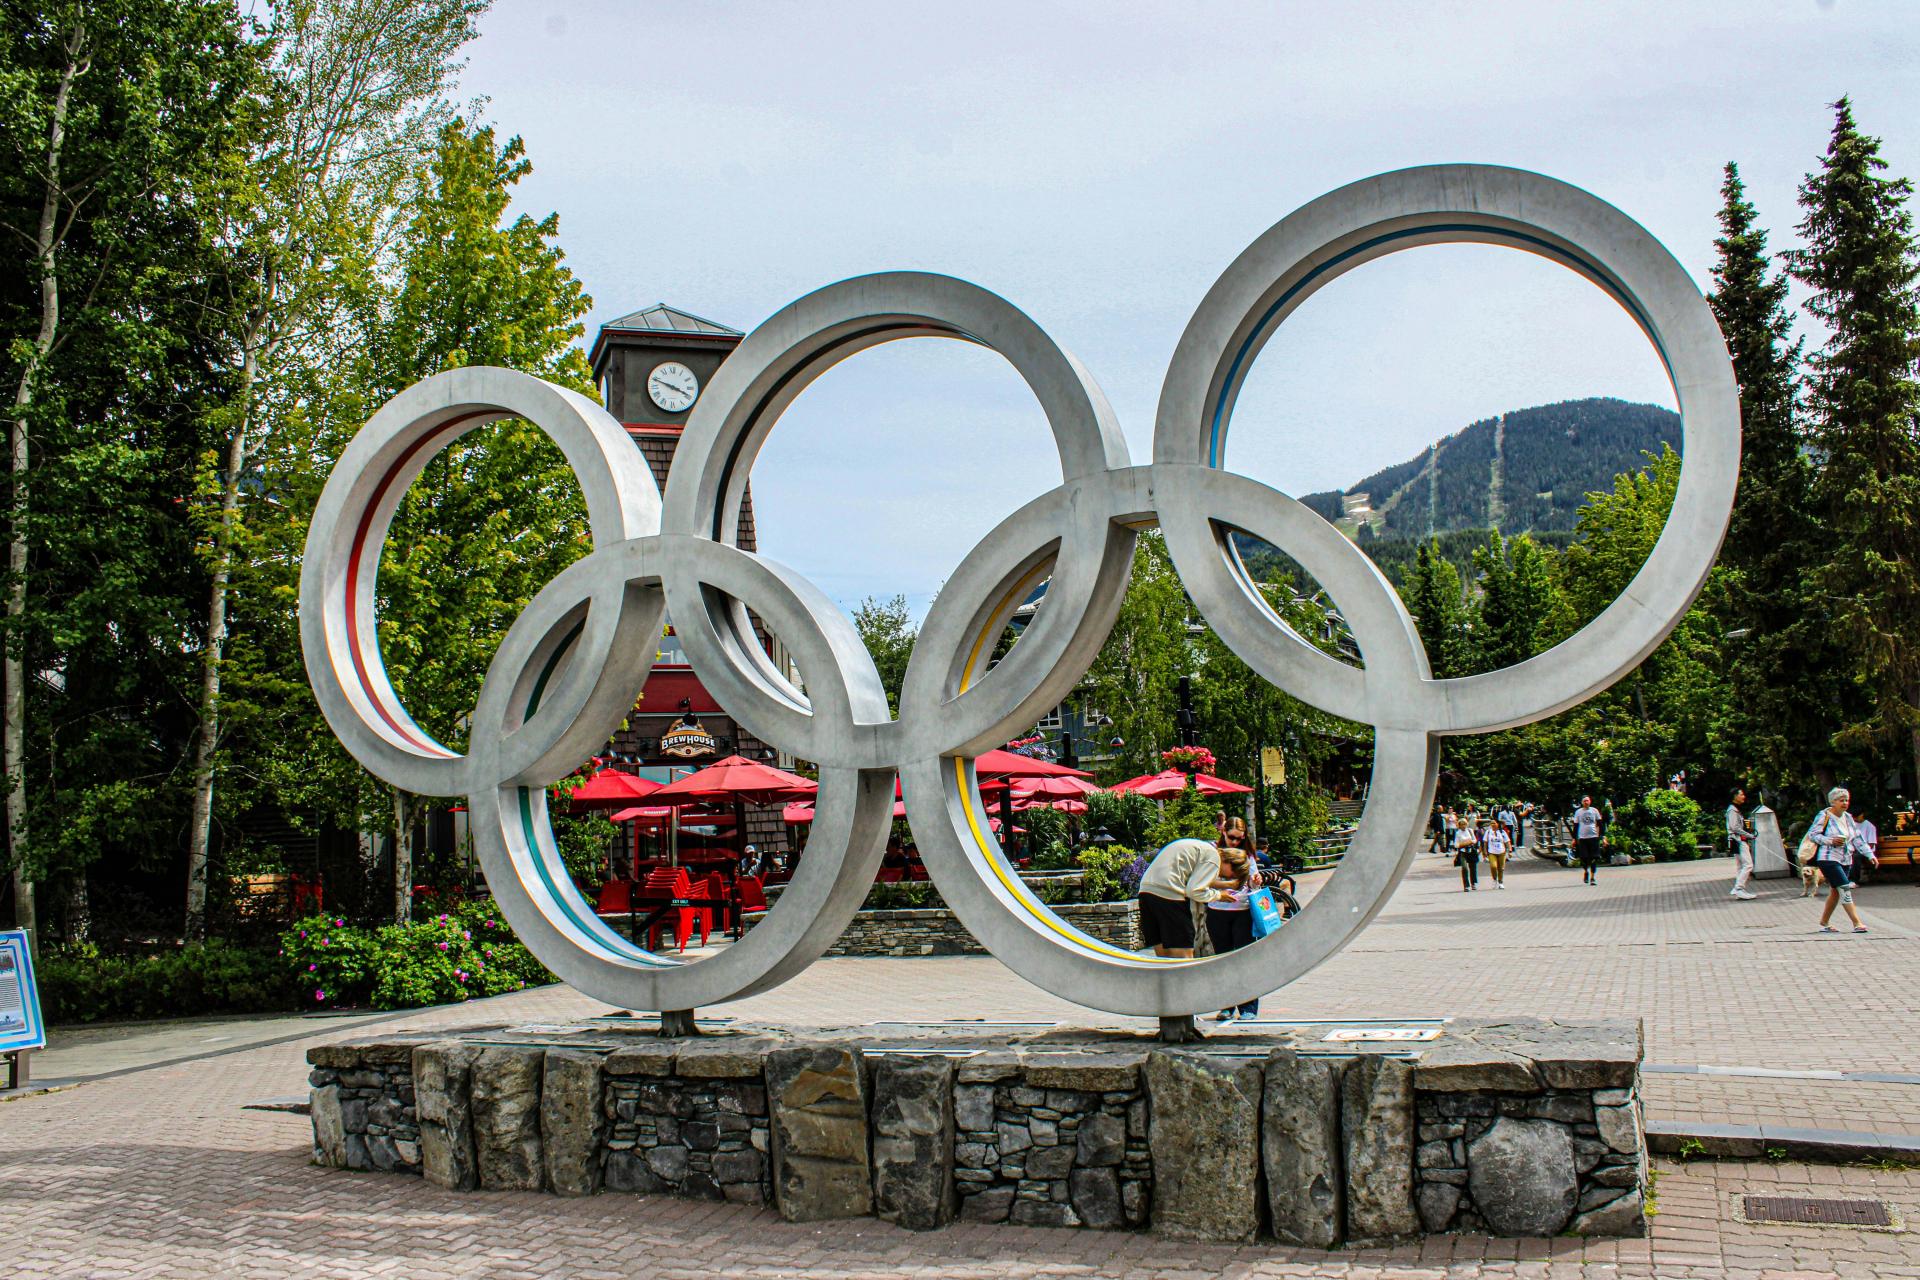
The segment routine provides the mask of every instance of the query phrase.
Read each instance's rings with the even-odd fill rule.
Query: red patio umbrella
[[[818,784],[801,776],[734,754],[688,776],[671,783],[653,793],[650,799],[656,804],[730,803],[734,809],[740,854],[744,859],[746,827],[744,809],[746,803],[766,804],[811,798],[818,790]]]
[[[647,798],[661,789],[662,784],[606,766],[600,769],[567,797],[574,809],[606,808],[621,809],[632,807],[635,802]]]
[[[1078,799],[1101,789],[1079,776],[1048,776],[1050,777],[1022,779],[1014,784],[1014,798],[1016,802],[1023,799],[1029,800]]]
[[[1117,791],[1132,791],[1154,799],[1163,799],[1184,789],[1188,782],[1188,775],[1177,769],[1169,769],[1159,773],[1139,776],[1117,784],[1111,789]],[[1196,774],[1192,776],[1192,783],[1205,795],[1250,794],[1254,788],[1225,780],[1209,774]]]
[[[1056,763],[1022,755],[1002,749],[992,749],[975,758],[976,773],[983,776],[1018,778],[1057,777],[1092,778],[1092,773],[1067,767]]]
[[[783,821],[789,825],[803,825],[812,823],[815,819],[815,808],[811,802],[797,802],[788,804],[783,808]],[[896,801],[893,807],[892,816],[897,819],[906,817],[906,810],[903,802]]]

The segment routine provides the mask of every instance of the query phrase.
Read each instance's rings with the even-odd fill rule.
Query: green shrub
[[[1156,821],[1147,830],[1144,849],[1157,850],[1178,839],[1195,838],[1211,841],[1217,839],[1216,817],[1222,807],[1216,798],[1209,796],[1190,784],[1166,800]]]
[[[1159,818],[1155,803],[1134,791],[1102,791],[1086,796],[1087,810],[1082,819],[1084,828],[1091,832],[1106,831],[1117,843],[1136,849],[1146,846],[1148,828]]]
[[[1134,876],[1132,884],[1126,883],[1126,872],[1138,856],[1135,851],[1123,845],[1083,849],[1078,856],[1078,865],[1083,869],[1082,898],[1088,903],[1121,901],[1131,897],[1137,889],[1138,875]]]
[[[1696,802],[1681,792],[1660,788],[1633,799],[1620,808],[1609,832],[1609,840],[1614,850],[1636,856],[1651,856],[1660,861],[1687,860],[1700,856],[1696,846],[1703,820],[1702,810]]]
[[[870,890],[862,908],[870,910],[888,910],[938,908],[946,906],[935,886],[929,881],[904,881],[893,883],[876,883]]]
[[[48,948],[36,970],[44,1017],[49,1024],[283,1010],[292,1007],[296,988],[283,961],[269,950],[246,948],[217,939],[143,955],[103,955],[96,947]]]
[[[317,916],[299,922],[282,937],[282,953],[302,991],[301,1002],[307,1008],[368,1005],[380,1009],[411,1008],[495,995],[556,980],[518,940],[489,903],[469,903],[414,923],[370,929],[347,925],[338,918]]]

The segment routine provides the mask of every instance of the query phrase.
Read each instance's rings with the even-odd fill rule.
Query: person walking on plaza
[[[1856,855],[1873,860],[1861,830],[1849,813],[1850,793],[1844,788],[1836,787],[1828,793],[1829,805],[1815,816],[1804,839],[1815,847],[1814,865],[1830,889],[1820,918],[1819,933],[1836,933],[1830,922],[1837,905],[1843,907],[1855,934],[1868,933],[1854,904],[1852,869]]]
[[[1504,891],[1504,871],[1508,856],[1513,846],[1513,837],[1510,827],[1504,822],[1497,822],[1488,826],[1483,833],[1482,850],[1486,856],[1492,881],[1495,888]]]
[[[1754,900],[1757,896],[1746,888],[1754,869],[1753,844],[1755,833],[1746,820],[1740,809],[1746,798],[1744,790],[1736,787],[1726,812],[1726,827],[1729,849],[1736,861],[1735,873],[1730,897],[1740,900]]]
[[[1204,840],[1189,838],[1172,841],[1157,853],[1142,876],[1138,893],[1139,922],[1142,941],[1161,957],[1192,958],[1195,938],[1190,902],[1206,903],[1239,886],[1239,882],[1223,876],[1221,855],[1215,844]]]
[[[1463,892],[1477,890],[1478,866],[1480,851],[1477,833],[1469,822],[1462,820],[1456,829],[1454,840],[1454,863],[1460,870]]]
[[[1597,870],[1601,855],[1601,830],[1604,819],[1600,811],[1594,808],[1590,796],[1583,796],[1579,808],[1572,814],[1576,849],[1583,872],[1583,884],[1597,884]]]
[[[1220,878],[1236,885],[1205,905],[1206,928],[1216,954],[1225,954],[1249,946],[1254,940],[1251,912],[1247,896],[1262,883],[1259,871],[1247,853],[1245,828],[1233,819],[1224,833],[1220,854]],[[1259,1002],[1256,998],[1235,1008],[1223,1009],[1216,1016],[1217,1022],[1257,1018]]]
[[[1498,822],[1505,830],[1508,838],[1507,842],[1509,849],[1518,846],[1520,826],[1515,804],[1512,800],[1502,803],[1496,815]]]

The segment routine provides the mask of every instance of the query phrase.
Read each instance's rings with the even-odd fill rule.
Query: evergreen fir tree
[[[1908,180],[1883,177],[1879,141],[1859,131],[1847,98],[1835,103],[1835,125],[1821,166],[1801,187],[1803,249],[1792,254],[1792,274],[1811,291],[1806,307],[1829,327],[1829,339],[1813,358],[1807,401],[1819,464],[1811,492],[1815,509],[1833,528],[1832,556],[1814,572],[1815,606],[1851,658],[1853,678],[1864,698],[1834,738],[1841,747],[1902,747],[1920,772],[1920,423],[1916,360],[1920,358],[1920,296]]]
[[[1729,632],[1745,631],[1726,657],[1737,695],[1729,701],[1714,734],[1728,769],[1777,786],[1810,779],[1809,745],[1823,742],[1832,734],[1833,691],[1807,678],[1807,671],[1842,671],[1838,655],[1809,663],[1808,653],[1833,653],[1832,633],[1806,608],[1810,570],[1828,559],[1827,529],[1810,508],[1810,471],[1797,418],[1799,343],[1792,338],[1785,275],[1772,273],[1766,237],[1734,163],[1725,166],[1713,291],[1709,299],[1726,342],[1740,391],[1743,443],[1739,490],[1720,558],[1727,575],[1713,593],[1712,606]]]
[[[1414,617],[1434,677],[1449,678],[1469,674],[1470,660],[1468,621],[1458,571],[1441,553],[1436,539],[1430,539],[1418,547],[1413,571],[1407,583],[1406,605]]]

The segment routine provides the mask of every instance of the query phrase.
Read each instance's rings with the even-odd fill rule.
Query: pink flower
[[[309,968],[309,972],[317,972],[317,964],[310,963]]]
[[[438,922],[445,923],[448,919],[448,915],[443,914],[438,917]]]
[[[488,928],[495,928],[495,923],[493,919],[490,918],[486,920],[485,925]]]
[[[470,931],[463,931],[462,935],[464,939],[471,940],[471,935]]]
[[[336,919],[336,927],[345,927],[345,922],[343,918]]]
[[[442,941],[436,944],[438,949],[444,952],[448,949],[448,942]]]
[[[330,944],[331,939],[321,939],[319,943],[320,946],[324,947]]]
[[[317,1002],[324,1001],[326,994],[323,989],[315,989],[314,997]]]
[[[302,930],[300,933],[300,937],[304,939],[308,937],[307,931]]]

